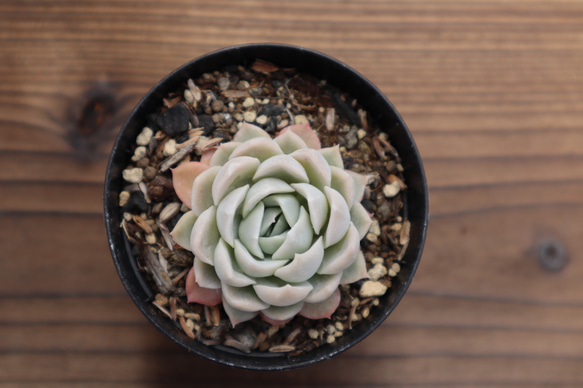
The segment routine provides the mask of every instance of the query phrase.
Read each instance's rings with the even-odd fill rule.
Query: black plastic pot
[[[419,263],[425,239],[428,219],[428,198],[426,181],[420,156],[410,133],[402,119],[393,106],[378,88],[350,67],[324,54],[304,48],[278,44],[250,44],[227,48],[204,55],[182,66],[163,79],[146,94],[127,119],[113,147],[108,164],[105,183],[104,206],[107,234],[113,259],[122,282],[133,301],[154,326],[171,339],[195,354],[226,365],[258,370],[279,370],[309,365],[329,358],[355,345],[375,330],[393,310],[399,302],[410,284]],[[405,201],[406,218],[411,221],[410,242],[402,262],[400,274],[393,280],[391,291],[381,298],[379,306],[372,310],[370,316],[332,344],[322,346],[302,355],[290,356],[257,352],[246,354],[227,347],[211,347],[190,339],[172,322],[151,305],[153,294],[148,285],[136,268],[135,259],[120,227],[122,214],[118,206],[119,193],[124,185],[121,172],[129,162],[132,155],[131,147],[136,137],[146,123],[146,116],[161,106],[163,97],[181,87],[188,79],[232,65],[250,66],[256,59],[261,59],[286,68],[296,68],[299,72],[306,73],[325,80],[356,99],[369,112],[373,124],[388,133],[392,144],[401,155],[405,181],[408,186]]]

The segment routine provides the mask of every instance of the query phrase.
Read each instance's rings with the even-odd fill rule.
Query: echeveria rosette
[[[345,169],[338,146],[322,148],[317,135],[308,124],[288,126],[275,139],[257,126],[244,123],[232,140],[204,154],[200,162],[184,163],[173,170],[173,182],[177,195],[190,210],[182,216],[172,232],[175,243],[194,253],[194,265],[187,277],[186,284],[188,301],[209,305],[222,304],[233,325],[250,319],[260,313],[265,320],[276,323],[286,321],[298,314],[311,319],[329,318],[339,305],[340,299],[339,285],[351,283],[368,276],[360,242],[370,228],[371,218],[361,204],[368,177]]]

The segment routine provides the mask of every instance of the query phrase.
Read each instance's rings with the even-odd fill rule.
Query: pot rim
[[[126,290],[138,308],[156,328],[179,345],[202,357],[225,365],[254,370],[283,370],[309,365],[329,358],[357,344],[374,331],[396,307],[408,288],[418,267],[425,240],[429,215],[428,206],[428,190],[421,158],[411,134],[402,118],[388,99],[375,85],[355,70],[336,59],[318,51],[288,44],[268,43],[257,43],[232,46],[207,53],[184,64],[167,75],[146,93],[127,118],[116,139],[110,155],[106,172],[104,192],[104,213],[108,243],[117,272]],[[313,350],[298,356],[274,354],[246,354],[224,346],[212,347],[191,339],[176,328],[175,324],[152,306],[153,293],[138,270],[128,242],[120,229],[121,215],[118,205],[118,195],[123,185],[121,170],[125,167],[130,156],[128,147],[145,124],[145,115],[161,105],[162,98],[170,91],[174,91],[190,77],[221,68],[228,64],[245,65],[256,59],[262,59],[282,66],[298,68],[298,72],[307,73],[326,80],[359,101],[371,116],[371,121],[385,130],[398,144],[393,144],[402,158],[405,178],[409,188],[405,195],[407,219],[411,222],[410,243],[404,256],[402,270],[387,294],[381,298],[381,303],[373,309],[366,323],[362,322],[332,344],[324,344]],[[286,57],[297,66],[287,66],[276,59]],[[338,82],[349,86],[339,88]],[[313,71],[306,71],[311,65]]]

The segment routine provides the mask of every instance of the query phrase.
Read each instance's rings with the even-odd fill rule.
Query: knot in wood
[[[536,247],[536,252],[537,258],[540,264],[546,271],[557,272],[561,270],[566,266],[568,259],[565,247],[560,241],[553,239],[545,239],[538,243]]]

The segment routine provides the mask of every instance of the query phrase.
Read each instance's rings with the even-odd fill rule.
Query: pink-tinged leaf
[[[278,326],[287,323],[293,319],[291,318],[290,318],[286,320],[276,320],[268,317],[264,314],[261,311],[260,315],[263,320],[268,323],[274,326]]]
[[[186,282],[186,289],[187,299],[188,303],[198,303],[209,306],[213,306],[218,304],[222,302],[222,293],[221,289],[214,289],[202,288],[197,284],[195,279],[194,268],[192,268],[187,275]]]
[[[218,146],[212,146],[214,147],[205,148],[207,149],[203,150],[200,160],[200,162],[205,164],[210,165],[210,161],[212,157],[218,148]]]
[[[317,303],[305,303],[299,314],[309,319],[316,319],[331,318],[332,314],[335,312],[339,305],[341,297],[340,291],[338,288],[329,298],[321,302]]]
[[[309,123],[304,124],[291,125],[281,130],[280,135],[286,131],[289,130],[297,135],[305,142],[308,147],[313,149],[317,149],[317,150],[321,148],[321,144],[319,139],[315,131],[311,127]]]
[[[173,185],[176,193],[180,199],[188,208],[192,207],[191,199],[193,180],[199,175],[206,170],[209,166],[208,164],[199,162],[187,162],[189,163],[184,163],[173,169],[171,169],[173,177]]]

